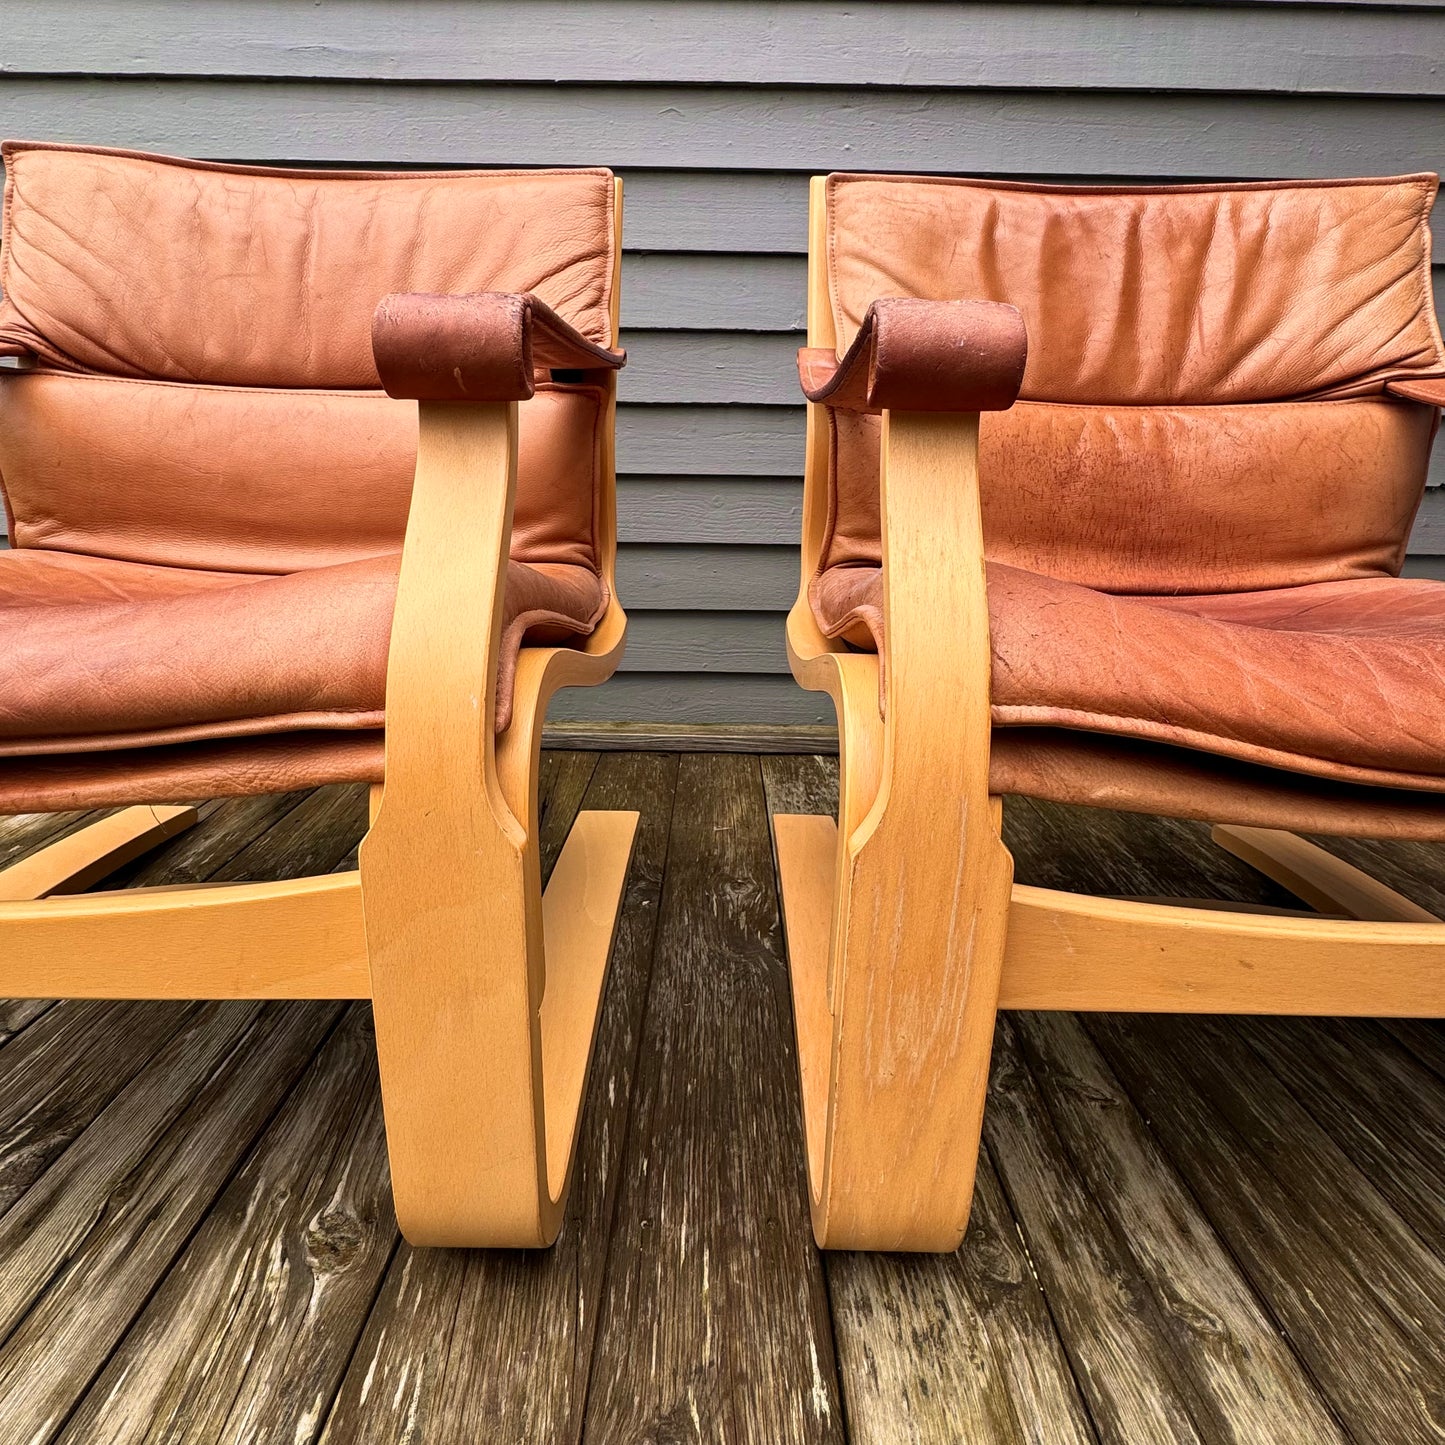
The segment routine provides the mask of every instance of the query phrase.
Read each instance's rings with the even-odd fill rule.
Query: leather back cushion
[[[1117,189],[844,175],[828,180],[828,278],[840,353],[851,341],[870,302],[883,295],[1006,301],[1022,310],[1030,338],[1021,403],[983,418],[981,440],[985,524],[990,555],[1018,566],[1117,592],[1225,592],[1397,572],[1423,485],[1437,411],[1382,397],[1387,380],[1445,371],[1445,354],[1431,301],[1428,217],[1438,183],[1434,176],[1343,182]],[[834,523],[823,565],[878,559],[878,421],[841,413],[836,419]]]
[[[1378,392],[1386,379],[1440,371],[1444,349],[1430,297],[1428,216],[1439,182],[1428,174],[1381,180],[1159,188],[1072,188],[951,180],[840,175],[828,180],[828,274],[840,352],[853,338],[869,303],[878,297],[969,298],[1012,303],[1023,312],[1029,335],[1029,359],[1022,392],[1024,399],[1091,404],[1189,404],[1260,401]]]
[[[283,572],[397,550],[404,534],[416,445],[416,406],[381,395],[369,337],[374,307],[389,291],[533,291],[591,339],[610,345],[614,244],[613,178],[607,170],[377,174],[259,170],[100,150],[7,144],[0,337],[39,354],[40,371],[0,376],[0,476],[15,543],[196,568]],[[513,558],[596,565],[595,502],[601,391],[544,387],[522,407]]]
[[[1432,408],[1373,397],[1348,401],[1188,407],[1118,408],[1019,402],[1010,410],[983,415],[979,461],[988,554],[999,561],[1115,593],[1200,593],[1257,589],[1398,573],[1417,506],[1438,412]],[[879,417],[836,412],[835,511],[823,565],[879,564]]]
[[[378,388],[370,343],[371,317],[377,303],[387,292],[533,291],[593,341],[611,344],[613,181],[607,170],[390,174],[261,170],[88,149],[10,144],[5,147],[6,178],[0,313],[0,338],[28,347],[56,367],[128,376],[257,387]]]
[[[15,544],[192,568],[285,573],[397,551],[404,536],[415,461],[417,407],[379,393],[202,386],[37,370],[0,378],[0,480]],[[519,471],[512,549],[516,561],[596,564],[594,480],[605,397],[600,387],[542,388],[520,408]]]

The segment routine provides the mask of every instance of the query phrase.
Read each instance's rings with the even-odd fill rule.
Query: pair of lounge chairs
[[[1445,1014],[1445,939],[1435,918],[1283,829],[1445,839],[1445,585],[1398,578],[1445,391],[1445,353],[1429,294],[1430,177],[1306,184],[1081,189],[839,175],[814,183],[804,387],[810,400],[801,593],[787,625],[794,674],[836,700],[843,767],[839,817],[774,819],[792,970],[815,1234],[828,1247],[952,1249],[965,1229],[997,1007]],[[13,549],[0,554],[0,618],[10,665],[0,691],[0,812],[126,807],[0,873],[0,995],[372,998],[398,1220],[416,1243],[542,1246],[557,1232],[635,814],[582,813],[542,892],[536,786],[543,714],[557,687],[602,682],[618,665],[626,623],[612,584],[620,187],[606,170],[383,174],[272,171],[70,147],[7,145],[0,354],[0,470]],[[1328,915],[1260,914],[1091,898],[1014,885],[998,822],[1006,792],[1223,823],[1215,835]],[[356,872],[282,883],[75,893],[196,815],[176,801],[344,782],[372,783],[372,820]]]

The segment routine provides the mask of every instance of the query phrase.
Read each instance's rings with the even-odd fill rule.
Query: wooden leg
[[[830,961],[838,830],[832,818],[820,815],[778,815],[772,819],[793,1002],[801,1091],[810,1180],[821,1179],[832,1059],[832,1023]]]
[[[597,657],[570,648],[524,649],[513,682],[512,720],[499,739],[495,729],[498,662],[517,463],[517,404],[421,403],[418,454],[388,657],[385,788],[372,793],[373,818],[358,858],[385,1119],[397,1219],[408,1241],[423,1245],[533,1247],[550,1244],[560,1225],[601,994],[638,818],[633,813],[579,815],[543,897],[538,839],[537,779],[545,704],[557,686],[606,676],[620,654],[623,618],[611,612],[599,631]]]
[[[1293,893],[1322,913],[1343,915],[1354,919],[1382,922],[1441,922],[1438,917],[1359,869],[1293,833],[1284,830],[1238,825],[1217,825],[1210,830],[1213,841]]]
[[[200,814],[192,807],[140,805],[126,808],[82,828],[0,870],[0,902],[34,901],[50,895],[81,892],[113,871],[193,825]]]
[[[904,867],[894,839],[891,856],[840,858],[838,830],[829,817],[780,815],[773,817],[794,1003],[815,1235],[822,1248],[945,1251],[957,1248],[967,1226],[986,1089],[1001,962],[1008,916],[1011,861],[990,826],[969,863],[945,879],[933,869]],[[836,981],[829,1007],[829,975]]]
[[[544,991],[540,1007],[540,1036],[548,1192],[559,1204],[565,1192],[617,922],[640,814],[628,811],[586,811],[579,814],[549,880],[542,902],[545,948]]]
[[[552,1243],[560,1224],[606,971],[638,818],[636,813],[580,813],[541,898],[534,844],[512,866],[467,868],[470,857],[455,858],[449,871],[429,866],[424,856],[402,872],[368,841],[360,854],[377,1039],[397,1217],[407,1239],[415,1244],[461,1247],[539,1247]]]
[[[815,1239],[826,1248],[952,1251],[962,1238],[970,1211],[1010,905],[1012,861],[999,836],[1000,804],[989,795],[990,644],[977,472],[977,416],[887,413],[883,420],[880,478],[884,609],[889,655],[880,708],[878,661],[811,651],[805,628],[794,630],[807,608],[806,591],[789,619],[789,652],[800,680],[831,692],[840,717],[840,829],[828,820],[779,818],[777,843],[795,988]]]

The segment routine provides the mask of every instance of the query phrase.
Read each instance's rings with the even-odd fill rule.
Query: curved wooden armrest
[[[829,349],[805,348],[799,352],[799,372],[804,392],[811,401],[850,411],[902,411],[973,412],[1008,409],[1018,397],[1027,357],[1027,338],[1022,316],[1014,307],[999,303],[966,300],[940,301],[904,298],[874,300],[852,345],[840,360]]]
[[[1386,391],[1394,395],[1445,409],[1445,377],[1405,379],[1393,381],[1387,384]]]
[[[372,326],[373,355],[385,391],[394,398],[436,401],[505,402],[529,399],[535,392],[535,369],[618,370],[626,363],[625,351],[608,349],[588,339],[532,294],[485,292],[460,295],[401,293],[385,296],[375,311]]]

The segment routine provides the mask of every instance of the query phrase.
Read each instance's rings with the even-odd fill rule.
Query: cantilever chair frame
[[[791,670],[803,687],[832,695],[840,729],[839,817],[776,815],[773,821],[792,980],[814,1234],[822,1247],[943,1251],[959,1246],[970,1213],[996,1009],[1445,1016],[1445,930],[1434,916],[1333,855],[1288,832],[1218,825],[1215,840],[1331,917],[1228,910],[1086,896],[1012,883],[1012,860],[1000,838],[1002,798],[990,794],[990,648],[979,491],[977,413],[883,412],[881,501],[886,632],[886,714],[879,710],[879,660],[822,635],[807,598],[829,524],[829,423],[822,405],[808,411],[801,588],[786,625]],[[813,179],[810,212],[808,346],[837,347],[826,283],[826,182]]]
[[[415,482],[402,557],[387,674],[386,782],[371,789],[371,828],[361,846],[359,871],[271,883],[140,889],[50,898],[83,887],[196,819],[191,809],[133,807],[79,831],[0,872],[0,995],[20,997],[372,999],[396,1209],[402,1231],[416,1245],[549,1245],[560,1228],[603,987],[638,818],[635,812],[580,813],[543,894],[540,880],[538,778],[543,719],[550,696],[563,686],[599,684],[616,671],[627,622],[615,594],[615,373],[608,373],[599,479],[599,552],[611,601],[595,631],[576,647],[523,647],[516,670],[512,723],[500,737],[493,732],[503,598],[516,485],[518,403],[421,402]],[[612,330],[617,336],[622,190],[616,181]]]

